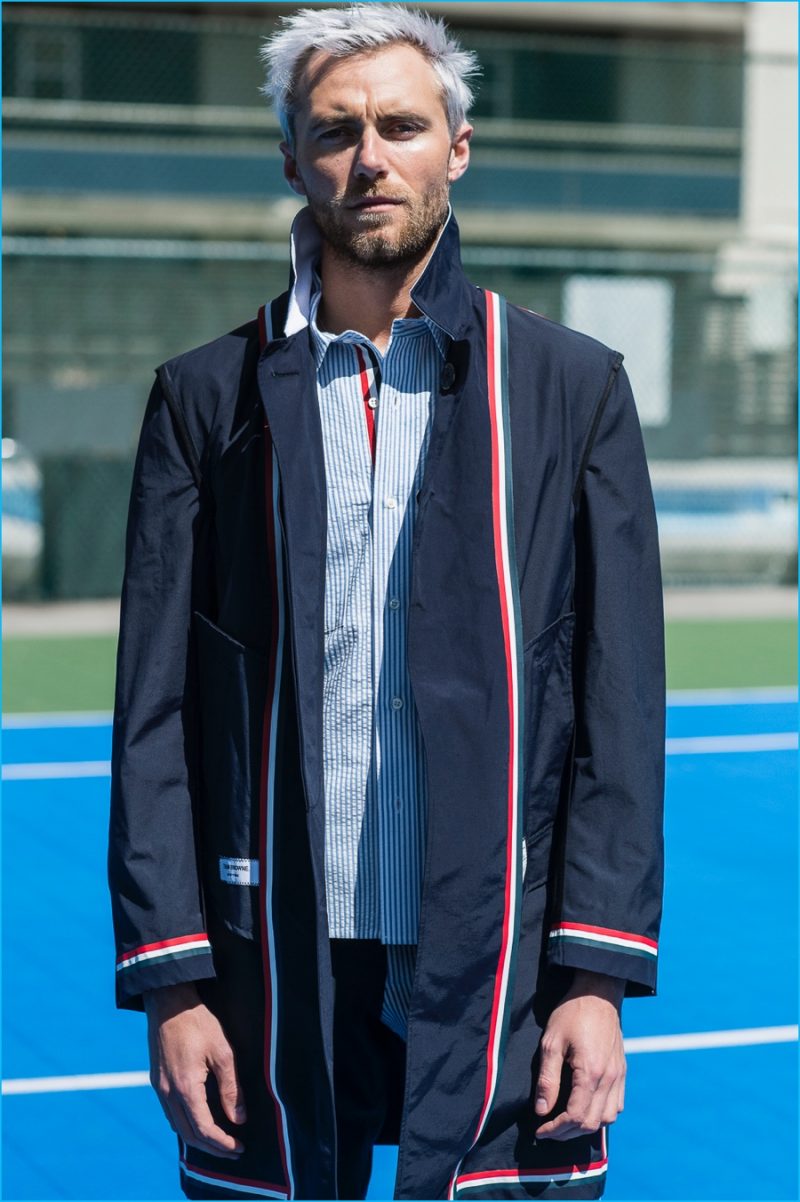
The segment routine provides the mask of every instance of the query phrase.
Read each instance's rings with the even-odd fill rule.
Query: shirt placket
[[[391,577],[398,572],[396,556],[412,482],[404,477],[408,460],[416,458],[407,451],[414,439],[416,419],[411,404],[403,404],[395,382],[401,336],[396,335],[383,361],[378,410],[379,414],[373,497],[374,564],[373,603],[375,710],[375,795],[380,851],[378,868],[382,935],[386,939],[398,875],[403,876],[402,859],[404,852],[401,835],[403,798],[394,796],[393,789],[397,790],[398,758],[403,756],[408,741],[406,727],[409,717],[407,690],[404,677],[404,656],[399,654],[403,640],[398,630],[386,630],[386,623],[404,623],[403,589]]]
[[[376,828],[372,836],[364,805],[368,802],[369,749],[372,745],[374,718],[373,652],[371,634],[372,578],[372,541],[369,529],[372,498],[372,462],[365,440],[365,428],[351,346],[344,340],[331,342],[327,349],[324,421],[333,461],[328,465],[329,522],[338,522],[349,561],[337,569],[349,580],[344,624],[352,633],[345,638],[333,630],[330,652],[326,635],[326,688],[332,688],[324,714],[326,755],[331,750],[331,786],[326,793],[326,881],[329,891],[329,912],[338,937],[376,937],[380,928],[380,882],[377,869],[378,853]],[[362,561],[354,539],[353,525],[355,510],[363,512],[367,522]],[[374,841],[373,870],[365,874],[359,870],[361,839]],[[359,798],[355,777],[360,772],[362,756],[364,777]],[[346,388],[331,386],[337,378],[353,382]]]
[[[374,469],[376,454],[376,414],[380,384],[380,366],[369,349],[357,343],[354,348],[358,365],[359,375],[359,383],[364,409],[365,424],[372,463]]]

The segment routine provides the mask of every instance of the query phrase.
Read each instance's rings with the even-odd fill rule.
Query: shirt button
[[[400,602],[398,598],[392,597],[389,601],[389,608],[393,610],[397,610],[400,606]]]
[[[394,509],[397,505],[397,500],[393,497],[389,497],[385,499],[385,507],[389,509]]]
[[[400,799],[396,798],[394,802],[394,804],[395,810],[399,812],[401,810],[401,806],[402,804]]]
[[[402,698],[395,696],[392,700],[391,704],[393,709],[397,711],[402,709],[404,703]]]

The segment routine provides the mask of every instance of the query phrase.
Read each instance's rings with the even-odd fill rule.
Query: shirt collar
[[[321,236],[308,206],[299,212],[293,222],[290,236],[292,279],[284,332],[287,338],[309,326],[312,346],[318,370],[321,365],[328,348],[333,342],[361,342],[372,348],[373,352],[382,360],[382,355],[366,337],[352,330],[336,335],[318,329],[316,319],[321,293],[320,277],[317,270],[321,249]],[[442,359],[446,358],[448,346],[448,333],[428,312],[422,312],[422,317],[410,321],[424,323],[430,331]],[[437,239],[437,245],[451,218],[453,210],[449,210],[448,221]],[[427,273],[427,266],[420,279]]]

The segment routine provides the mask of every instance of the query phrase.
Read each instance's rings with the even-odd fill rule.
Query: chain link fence
[[[258,42],[273,22],[259,18],[140,11],[116,13],[105,8],[15,4],[4,11],[3,80],[7,154],[4,304],[4,564],[7,594],[46,597],[111,596],[119,589],[130,473],[146,395],[157,363],[251,319],[262,302],[287,286],[287,231],[293,209],[280,176],[275,125],[259,96]],[[740,35],[668,40],[636,35],[594,37],[492,30],[467,27],[462,36],[480,55],[485,74],[477,105],[474,165],[453,198],[465,234],[464,261],[471,278],[544,315],[594,335],[624,351],[639,406],[654,481],[667,582],[789,580],[795,566],[796,288],[790,264],[763,261],[759,288],[739,295],[720,285],[720,252],[738,231],[744,57]]]
[[[474,112],[478,118],[565,123],[652,125],[683,130],[688,145],[693,131],[728,130],[734,137],[741,126],[742,52],[741,33],[730,27],[715,34],[659,37],[630,31],[588,36],[576,32],[506,31],[497,29],[491,5],[481,4],[481,18],[463,26],[446,14],[465,46],[478,52],[483,76]],[[147,4],[134,11],[114,11],[115,5],[27,4],[18,2],[5,8],[3,19],[3,97],[96,101],[105,104],[214,105],[264,107],[258,90],[264,79],[257,54],[260,38],[270,35],[282,14],[297,6],[277,3],[264,6],[258,18],[220,12],[220,5],[200,5],[206,12],[183,15],[168,6]]]

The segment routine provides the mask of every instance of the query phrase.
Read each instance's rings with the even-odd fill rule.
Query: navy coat
[[[555,1196],[568,1182],[570,1198],[600,1196],[606,1167],[606,1132],[565,1142],[536,1141],[533,1099],[540,1032],[576,966],[625,977],[627,995],[654,993],[661,899],[664,724],[663,616],[656,523],[640,428],[619,352],[479,290],[461,272],[456,222],[451,218],[412,296],[452,338],[416,512],[408,634],[409,672],[426,749],[429,815],[417,968],[410,1015],[401,1126],[396,1198]],[[271,306],[267,345],[255,321],[159,367],[144,419],[130,506],[115,706],[109,867],[118,952],[117,997],[121,1007],[140,1008],[143,990],[193,979],[234,1045],[248,1108],[244,1156],[235,1163],[183,1148],[182,1185],[189,1197],[336,1198],[332,1054],[332,990],[324,884],[322,731],[326,486],[314,367],[307,330],[282,337],[285,296]]]

